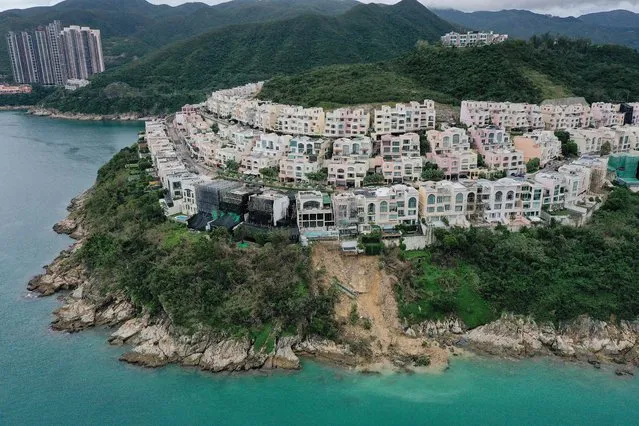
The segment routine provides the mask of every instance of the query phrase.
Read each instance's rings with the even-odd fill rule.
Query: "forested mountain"
[[[580,16],[579,20],[592,25],[614,28],[639,28],[639,14],[625,10],[614,10],[612,11],[593,13]]]
[[[419,40],[435,41],[452,27],[415,0],[404,0],[394,5],[361,4],[338,16],[307,14],[286,20],[226,27],[180,42],[172,44],[140,60],[95,77],[89,87],[72,94],[59,93],[57,98],[49,99],[48,105],[64,110],[104,113],[124,112],[132,110],[149,112],[170,111],[180,107],[186,101],[203,100],[203,92],[273,77],[278,74],[291,74],[322,65],[372,62],[391,58],[411,50]]]
[[[103,38],[103,42],[108,68],[121,64],[150,52],[171,42],[187,38],[220,27],[235,24],[260,22],[297,16],[306,13],[341,14],[358,4],[355,0],[237,0],[213,6],[202,3],[187,3],[179,6],[155,5],[143,0],[66,0],[53,6],[9,10],[0,13],[0,34],[4,35],[9,31],[32,30],[40,25],[44,25],[54,20],[61,20],[64,25],[76,24],[101,29]],[[10,65],[6,43],[0,41],[0,74],[11,74]]]
[[[534,13],[526,10],[505,10],[493,12],[481,11],[469,13],[448,9],[449,10],[434,10],[443,19],[476,30],[492,30],[496,32],[509,34],[512,38],[527,39],[534,35],[548,33],[579,38],[587,38],[598,44],[619,44],[639,49],[639,14],[620,10],[608,12],[595,13],[578,17],[569,17],[565,18]]]
[[[569,96],[583,96],[590,101],[627,101],[639,99],[639,53],[631,49],[614,45],[598,46],[582,40],[546,37],[535,37],[529,42],[514,40],[498,45],[467,49],[452,49],[433,46],[421,46],[404,56],[376,64],[343,65],[319,68],[290,77],[277,77],[267,82],[261,94],[263,99],[309,106],[321,105],[332,106],[352,104],[416,100],[430,98],[442,103],[457,104],[464,99],[531,102],[538,103],[544,99]]]

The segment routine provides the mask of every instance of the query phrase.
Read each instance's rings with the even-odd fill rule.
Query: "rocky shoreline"
[[[213,372],[230,371],[245,371],[253,369],[283,369],[294,370],[300,368],[299,356],[314,356],[320,359],[344,365],[357,365],[357,356],[353,354],[348,346],[321,339],[302,339],[298,336],[287,336],[279,338],[272,349],[262,348],[256,350],[250,339],[237,339],[213,335],[202,330],[191,332],[176,329],[167,317],[153,318],[140,311],[121,294],[103,296],[81,265],[71,255],[81,247],[87,234],[81,209],[90,190],[73,199],[68,207],[69,216],[53,226],[55,232],[68,235],[77,242],[62,251],[52,263],[44,267],[44,272],[30,280],[27,289],[43,296],[49,296],[62,291],[70,291],[62,299],[63,305],[55,311],[51,327],[55,330],[73,333],[95,327],[108,327],[114,329],[108,340],[111,345],[126,346],[131,349],[120,357],[121,361],[146,367],[155,368],[170,364],[178,364]]]
[[[247,338],[237,339],[216,335],[200,330],[178,330],[167,317],[153,318],[137,309],[123,294],[104,295],[72,254],[81,247],[87,234],[81,209],[90,190],[71,200],[68,218],[57,223],[53,229],[76,240],[70,248],[61,252],[51,264],[44,267],[44,273],[33,278],[28,285],[29,290],[47,296],[63,291],[70,291],[63,299],[63,305],[54,312],[53,329],[70,332],[78,332],[89,328],[105,326],[114,329],[108,340],[110,344],[131,348],[119,358],[125,362],[152,368],[174,363],[213,372],[261,369],[300,369],[300,356],[310,357],[365,372],[374,372],[388,368],[398,371],[418,371],[427,364],[419,356],[399,353],[388,354],[384,359],[372,360],[358,354],[348,345],[320,339],[289,336],[279,338],[271,348],[258,348]],[[431,348],[445,357],[462,354],[466,351],[486,355],[519,359],[540,356],[555,356],[571,361],[586,362],[598,368],[604,363],[617,364],[616,375],[632,375],[639,364],[639,321],[621,321],[618,325],[582,316],[573,321],[556,326],[551,323],[537,323],[530,318],[512,315],[504,315],[498,320],[468,331],[460,320],[431,321],[412,327],[404,326],[404,335],[420,341],[424,352]],[[448,361],[438,359],[431,368],[446,369]]]
[[[456,346],[478,354],[513,359],[522,359],[543,356],[555,356],[565,360],[586,363],[598,368],[603,364],[619,365],[616,371],[616,375],[634,375],[635,368],[639,366],[639,321],[620,321],[618,325],[596,320],[584,315],[572,321],[562,323],[556,326],[552,323],[537,323],[532,318],[505,313],[500,319],[474,329],[461,331],[463,324],[456,320],[429,322],[413,328],[410,332]]]
[[[4,106],[0,106],[0,111],[23,111],[31,109],[35,107],[31,105],[15,106],[12,106],[6,105]]]
[[[99,114],[69,113],[61,112],[57,110],[38,107],[30,107],[28,110],[29,114],[36,116],[47,117],[55,119],[61,119],[83,121],[145,121],[154,117],[146,117],[141,114],[132,112],[130,113],[101,115]]]

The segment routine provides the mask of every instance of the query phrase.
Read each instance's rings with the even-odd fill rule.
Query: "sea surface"
[[[118,425],[233,424],[322,425],[355,424],[417,425],[422,424],[523,424],[626,425],[639,423],[639,379],[617,378],[609,367],[601,370],[549,360],[513,362],[478,358],[462,360],[454,359],[449,370],[442,374],[365,376],[308,361],[301,372],[239,375],[214,375],[176,367],[147,370],[117,362],[122,349],[108,346],[106,330],[95,330],[72,335],[50,331],[51,312],[61,303],[54,297],[36,300],[25,289],[28,280],[72,241],[54,233],[50,226],[65,216],[65,209],[70,199],[92,184],[98,168],[120,149],[135,142],[139,124],[56,121],[15,112],[0,112],[0,425],[76,425],[95,424]]]

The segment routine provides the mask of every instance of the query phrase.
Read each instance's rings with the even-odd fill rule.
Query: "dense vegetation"
[[[605,12],[587,14],[577,17],[559,17],[543,14],[539,14],[524,10],[504,10],[492,12],[482,11],[468,13],[449,9],[434,11],[442,18],[450,22],[469,28],[480,30],[492,30],[499,33],[506,33],[512,38],[527,39],[533,36],[548,33],[579,38],[588,38],[599,44],[618,44],[627,46],[635,49],[639,48],[639,14],[624,10],[616,10]]]
[[[578,228],[556,225],[546,228],[525,229],[520,232],[511,232],[503,228],[495,231],[479,228],[442,230],[437,231],[437,244],[426,252],[409,252],[403,255],[410,261],[397,287],[401,315],[411,322],[457,314],[471,327],[491,320],[503,312],[532,315],[539,320],[559,321],[572,319],[585,313],[599,319],[636,319],[639,314],[639,196],[621,188],[616,188],[588,225]]]
[[[320,65],[369,62],[392,58],[413,49],[418,39],[436,40],[440,34],[453,28],[415,0],[405,0],[395,5],[384,6],[373,4],[361,4],[338,16],[311,14],[285,20],[225,27],[169,46],[147,56],[141,60],[95,77],[90,86],[73,93],[60,92],[47,101],[47,105],[66,111],[100,113],[139,111],[153,113],[173,111],[187,100],[202,101],[208,91],[266,79],[278,74],[294,74]]]
[[[555,39],[549,36],[533,37],[529,42],[512,41],[499,45],[468,49],[451,49],[429,46],[423,43],[411,53],[383,63],[334,66],[311,70],[292,77],[280,76],[267,82],[260,97],[280,102],[307,105],[333,105],[403,101],[430,98],[442,103],[458,103],[464,99],[540,102],[545,98],[573,95],[586,97],[587,101],[626,101],[639,98],[639,52],[619,46],[595,46],[584,40]]]
[[[209,330],[228,335],[260,335],[264,329],[274,333],[311,333],[334,337],[333,309],[335,294],[313,286],[314,276],[307,250],[291,244],[287,238],[274,232],[266,237],[263,245],[238,245],[224,229],[206,235],[190,232],[186,227],[166,220],[158,204],[159,193],[148,189],[149,176],[139,169],[137,151],[125,148],[99,171],[97,182],[85,205],[90,234],[79,255],[91,274],[99,279],[104,291],[123,291],[141,308],[156,314],[167,314],[176,325],[192,329],[202,326]]]
[[[358,3],[348,0],[239,0],[212,6],[195,2],[172,7],[165,5],[156,5],[143,0],[67,0],[49,7],[39,7],[20,10],[11,10],[0,13],[0,35],[10,31],[32,30],[40,25],[45,25],[54,20],[61,20],[64,25],[76,24],[101,29],[107,68],[127,62],[173,42],[181,40],[221,27],[236,24],[252,23],[289,18],[307,13],[336,14],[343,13]],[[0,44],[0,74],[10,74],[11,70],[6,42]]]
[[[0,106],[30,106],[35,105],[41,102],[41,101],[52,93],[53,89],[48,88],[39,86],[33,86],[32,92],[28,94],[10,94],[0,96]]]

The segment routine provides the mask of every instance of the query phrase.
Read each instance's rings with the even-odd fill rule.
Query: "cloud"
[[[576,16],[586,13],[618,9],[626,9],[639,13],[639,0],[419,0],[429,7],[438,8],[452,8],[466,11],[485,10],[518,9],[525,9],[543,13],[548,13],[560,16]],[[36,6],[45,6],[57,3],[61,0],[0,0],[0,10],[15,8],[24,8]],[[186,2],[183,0],[149,0],[153,3],[177,5]],[[368,3],[374,2],[390,4],[395,3],[399,0],[359,0]],[[226,0],[201,0],[207,3],[213,4],[222,3]]]

